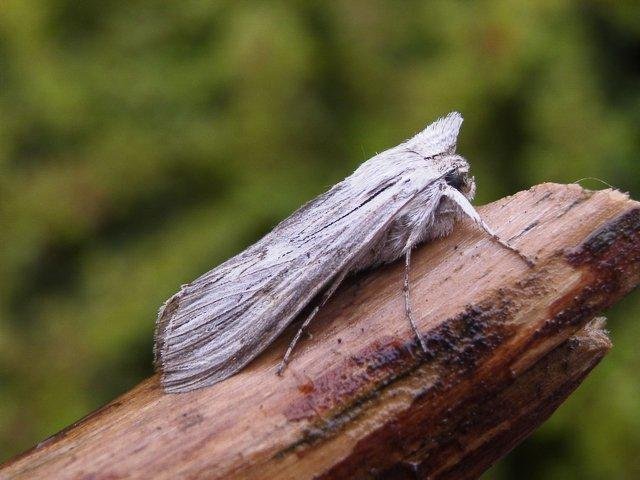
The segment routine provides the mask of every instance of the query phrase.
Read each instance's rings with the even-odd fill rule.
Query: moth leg
[[[405,266],[403,290],[404,294],[405,312],[416,338],[417,338],[424,353],[427,353],[427,348],[422,337],[419,332],[413,318],[410,300],[410,284],[409,277],[411,257],[411,245],[405,251]]]
[[[471,219],[496,242],[503,247],[516,254],[530,267],[534,266],[535,262],[515,247],[499,237],[490,226],[486,224],[466,197],[456,189],[447,186],[442,194],[455,202],[470,219]]]
[[[320,309],[331,297],[335,292],[349,272],[349,268],[345,268],[336,278],[328,289],[324,293],[321,300],[310,313],[299,328],[289,345],[282,360],[281,361],[277,369],[277,374],[281,376],[288,363],[289,358],[295,346],[301,337],[303,332],[308,326]]]

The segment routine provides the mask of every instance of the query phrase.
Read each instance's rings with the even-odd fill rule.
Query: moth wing
[[[157,321],[154,347],[155,363],[161,373],[162,383],[168,392],[183,392],[213,384],[237,372],[266,348],[317,294],[323,290],[335,276],[350,268],[362,253],[380,237],[404,206],[439,175],[424,163],[423,152],[434,152],[438,144],[442,150],[431,155],[444,153],[456,145],[451,131],[458,131],[461,120],[450,114],[403,144],[380,154],[361,165],[352,175],[295,212],[254,245],[183,287],[161,307]],[[423,151],[418,137],[429,143]]]
[[[358,195],[359,202],[349,201],[348,186],[339,184],[330,191],[333,198],[322,196],[298,211],[250,248],[182,288],[177,294],[170,298],[160,310],[156,328],[155,355],[165,389],[171,392],[186,391],[215,383],[238,371],[268,346],[309,302],[338,274],[350,265],[365,246],[379,235],[408,198],[406,194],[392,198],[393,189],[384,186],[365,195]],[[398,180],[391,179],[390,186]]]

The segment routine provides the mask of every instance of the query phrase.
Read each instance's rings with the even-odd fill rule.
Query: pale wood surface
[[[312,339],[303,339],[282,379],[274,371],[293,329],[241,373],[210,388],[178,395],[163,394],[155,375],[110,404],[0,468],[0,478],[61,478],[88,479],[153,478],[245,478],[249,479],[362,478],[474,478],[548,417],[599,361],[610,347],[599,322],[586,323],[630,290],[640,281],[640,204],[615,191],[588,192],[575,185],[544,184],[480,208],[481,214],[501,235],[537,261],[533,269],[464,221],[449,238],[421,247],[415,252],[411,282],[416,321],[431,352],[426,356],[420,353],[403,312],[401,262],[359,276],[347,283],[321,313],[311,328]]]

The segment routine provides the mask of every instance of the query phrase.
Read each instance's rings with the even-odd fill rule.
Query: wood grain
[[[506,239],[537,260],[535,268],[529,268],[518,257],[500,247],[467,222],[460,223],[451,236],[416,250],[411,280],[415,318],[429,348],[429,355],[421,354],[404,314],[402,299],[402,264],[395,264],[352,278],[323,310],[311,328],[312,338],[303,340],[282,379],[274,371],[293,329],[239,374],[209,388],[178,395],[163,394],[155,375],[123,396],[0,468],[0,478],[70,478],[74,479],[183,478],[301,479],[312,478],[474,478],[505,454],[548,417],[611,347],[596,316],[640,282],[640,205],[618,191],[589,192],[575,185],[543,184],[480,208],[481,215]]]

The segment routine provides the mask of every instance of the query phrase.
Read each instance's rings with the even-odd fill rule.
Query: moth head
[[[470,173],[470,168],[468,162],[461,156],[456,155],[448,158],[448,167],[443,180],[450,186],[461,192],[466,197],[470,200],[474,198],[476,187],[474,178]]]

